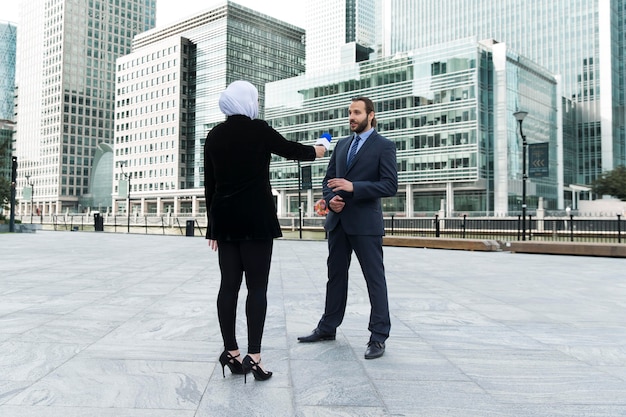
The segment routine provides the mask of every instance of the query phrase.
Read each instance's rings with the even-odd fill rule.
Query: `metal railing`
[[[521,216],[501,218],[493,217],[470,217],[466,215],[460,217],[442,218],[437,215],[426,217],[397,217],[392,215],[383,219],[387,236],[405,236],[438,238],[487,239],[506,241],[522,240]],[[540,219],[529,215],[526,221],[526,239],[540,241],[599,242],[606,243],[624,243],[626,227],[620,214],[613,219],[580,217],[570,216],[547,217]],[[193,236],[203,236],[206,231],[206,219],[205,215],[198,217],[177,217],[169,215],[154,216],[116,216],[104,214],[102,220],[102,232],[124,233],[128,232],[147,234],[190,235],[186,222],[193,221]],[[94,216],[83,214],[64,214],[48,216],[34,216],[33,223],[55,230],[78,231],[96,231]],[[319,238],[324,238],[324,216],[305,217],[301,221],[296,217],[279,218],[279,223],[284,231],[308,230],[320,234]],[[15,217],[23,223],[30,224],[31,215],[25,215]]]
[[[185,235],[187,231],[185,224],[187,220],[193,220],[194,224],[193,233],[198,236],[203,236],[205,231],[206,226],[202,226],[197,219],[190,217],[156,216],[131,216],[130,219],[126,216],[102,215],[101,224],[101,230],[98,230],[97,219],[93,216],[78,214],[65,214],[57,215],[55,214],[50,216],[35,216],[33,223],[48,227],[56,231],[96,231],[117,233],[152,234]],[[20,220],[24,223],[30,223],[29,216],[25,216]]]
[[[432,218],[396,218],[392,217],[385,219],[385,227],[388,235],[397,236],[412,236],[417,237],[489,239],[506,241],[521,240],[521,215],[517,218],[470,218],[466,216],[459,218],[440,218],[436,215]],[[526,223],[526,236],[527,240],[548,241],[623,243],[624,225],[620,214],[614,219],[599,219],[577,218],[573,216],[566,218],[550,218],[538,219],[528,216]]]

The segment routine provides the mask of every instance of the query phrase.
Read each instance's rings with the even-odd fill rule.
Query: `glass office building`
[[[529,180],[529,206],[536,206],[538,197],[543,197],[546,209],[562,206],[562,178],[558,176],[562,143],[557,115],[560,109],[557,80],[545,69],[510,51],[505,44],[468,38],[367,62],[349,64],[323,74],[309,74],[268,84],[266,88],[266,119],[290,140],[312,144],[323,132],[329,132],[337,140],[350,134],[347,110],[352,97],[365,95],[375,102],[378,131],[396,144],[400,187],[397,197],[384,199],[383,211],[411,216],[438,213],[443,203],[446,216],[466,213],[503,216],[521,211],[522,177],[522,144],[513,112],[525,108],[535,109],[524,121],[524,131],[530,144],[541,143],[548,147],[549,169],[547,175]],[[279,215],[296,214],[298,207],[298,164],[275,156],[271,168],[271,181],[277,196]],[[306,212],[312,216],[313,202],[321,197],[321,184],[328,162],[326,158],[310,163],[314,187],[306,195]]]
[[[1,149],[0,156],[4,160],[0,164],[0,176],[10,180],[11,178],[11,160],[13,143],[14,119],[15,74],[16,56],[16,37],[17,33],[16,26],[9,22],[0,22],[0,145]]]
[[[82,195],[89,194],[89,185],[95,152],[99,144],[113,142],[115,87],[115,59],[130,52],[132,37],[155,26],[156,0],[34,0],[22,3],[17,48],[17,82],[18,88],[17,129],[15,143],[19,166],[18,177],[18,190],[22,190],[28,174],[34,185],[34,206],[44,214],[52,214],[78,210]],[[20,204],[21,214],[26,214],[31,206],[27,204]]]
[[[377,21],[377,6],[379,6],[379,0],[319,0],[306,2],[306,69],[307,73],[318,72],[324,72],[343,63],[367,60],[370,54],[377,51],[377,31],[380,27],[380,22]]]
[[[216,7],[163,28],[158,28],[138,35],[134,40],[132,53],[117,60],[117,88],[115,137],[114,212],[124,212],[127,199],[118,187],[120,180],[130,179],[130,211],[153,214],[172,213],[199,214],[203,209],[200,203],[204,196],[203,153],[204,141],[209,130],[225,118],[218,105],[220,94],[232,81],[243,79],[249,81],[259,89],[260,117],[264,117],[265,83],[299,75],[304,71],[305,50],[303,29],[225,0]]]
[[[10,120],[6,120],[0,119],[0,158],[3,158],[0,162],[0,176],[10,182],[12,175],[12,154],[13,136],[15,128],[15,123]],[[0,207],[0,214],[4,208]]]
[[[624,112],[626,89],[626,75],[624,61],[626,46],[624,27],[626,23],[626,0],[552,0],[548,1],[480,0],[470,2],[465,0],[391,0],[391,53],[415,49],[474,35],[481,39],[492,38],[502,42],[560,77],[563,96],[572,101],[576,113],[575,176],[570,184],[588,184],[604,171],[626,164],[626,118]],[[536,109],[529,107],[524,109],[532,114]]]
[[[0,120],[13,120],[15,111],[14,107],[15,85],[16,53],[16,49],[17,29],[15,25],[9,22],[0,22]]]

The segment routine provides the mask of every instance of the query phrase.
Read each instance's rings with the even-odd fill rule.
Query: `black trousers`
[[[327,261],[328,269],[328,279],[326,291],[325,311],[317,326],[323,333],[334,334],[338,326],[342,323],[346,310],[348,291],[348,273],[351,261],[352,252],[354,251],[360,264],[367,286],[371,308],[368,329],[371,333],[370,341],[383,342],[389,337],[391,324],[388,303],[388,295],[383,261],[382,236],[362,235],[350,235],[346,234],[340,222],[335,229],[329,232],[328,240],[329,254]]]
[[[247,292],[246,309],[248,336],[248,353],[260,353],[262,337],[267,309],[267,289],[273,245],[273,239],[266,240],[230,241],[218,241],[218,255],[221,274],[221,282],[217,300],[218,318],[223,339],[225,349],[230,351],[238,349],[235,330],[238,296],[244,273],[245,273]]]

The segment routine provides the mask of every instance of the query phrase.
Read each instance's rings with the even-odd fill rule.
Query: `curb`
[[[506,251],[514,253],[584,256],[626,258],[626,244],[570,242],[515,241],[504,241],[473,239],[462,239],[438,238],[383,236],[383,245],[388,246],[454,250],[479,251],[489,252],[494,251]]]

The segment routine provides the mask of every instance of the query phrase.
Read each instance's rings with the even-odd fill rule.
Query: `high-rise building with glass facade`
[[[17,42],[17,84],[18,88],[17,127],[15,144],[18,161],[18,190],[25,186],[26,174],[34,184],[35,207],[45,214],[51,214],[79,210],[81,197],[88,193],[94,155],[100,144],[112,143],[114,136],[115,62],[117,58],[130,52],[132,37],[155,26],[156,0],[34,0],[21,3],[19,35]],[[25,214],[31,206],[22,203],[21,210]]]
[[[542,197],[546,208],[563,208],[563,180],[558,167],[562,165],[562,129],[559,116],[563,111],[556,78],[545,69],[508,49],[506,44],[467,38],[365,62],[348,64],[324,73],[310,73],[294,78],[267,84],[266,89],[266,120],[290,140],[311,143],[324,132],[329,132],[337,140],[350,134],[347,109],[353,96],[366,95],[374,101],[379,132],[396,143],[400,188],[396,197],[385,199],[383,209],[390,213],[403,213],[408,216],[437,212],[445,200],[447,216],[465,212],[501,216],[521,211],[522,198],[522,148],[517,123],[511,114],[521,108],[533,108],[533,116],[524,122],[524,131],[531,146],[541,142],[547,149],[550,169],[542,175],[528,180],[530,207],[537,207],[537,198]],[[271,181],[277,196],[279,214],[296,213],[298,208],[298,165],[275,156],[271,168]],[[312,214],[313,202],[321,197],[321,186],[328,160],[322,159],[311,163],[313,187],[306,195],[307,213]]]
[[[9,22],[0,22],[0,120],[13,120],[15,111],[14,107],[16,58],[16,49],[17,29],[15,25]]]
[[[10,182],[12,177],[12,158],[13,136],[15,128],[15,123],[10,120],[0,119],[0,176]],[[0,214],[3,210],[3,208],[0,204]]]
[[[189,213],[198,214],[201,210],[200,199],[204,197],[203,182],[203,146],[208,131],[225,118],[218,105],[220,93],[233,81],[243,79],[255,85],[259,91],[260,113],[263,118],[266,83],[298,75],[304,71],[305,50],[302,29],[229,1],[224,1],[211,9],[168,26],[152,30],[139,35],[133,40],[133,52],[117,60],[117,92],[115,112],[114,181],[114,212],[126,212],[126,202],[130,200],[131,211],[151,214],[172,213]],[[120,187],[119,180],[130,180],[130,199]]]
[[[574,158],[576,175],[573,183],[588,184],[604,171],[626,164],[626,69],[624,63],[626,48],[625,32],[626,18],[626,0],[500,0],[496,1],[488,0],[391,0],[391,53],[429,46],[469,36],[476,36],[480,39],[492,38],[505,43],[512,49],[543,66],[560,77],[563,95],[574,104],[576,115]],[[529,119],[537,110],[528,106]]]
[[[380,23],[377,19],[377,7],[379,0],[319,0],[306,2],[306,71],[310,73],[315,72],[322,72],[345,63],[368,60],[370,53],[378,51],[377,38],[377,31],[381,28]]]
[[[0,149],[0,158],[4,158],[0,163],[0,176],[11,180],[11,162],[14,126],[13,120],[14,120],[15,73],[16,55],[16,41],[17,29],[15,25],[9,22],[0,22]]]

